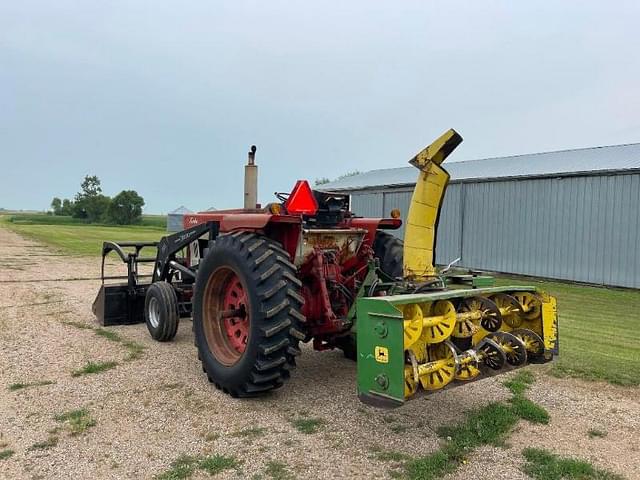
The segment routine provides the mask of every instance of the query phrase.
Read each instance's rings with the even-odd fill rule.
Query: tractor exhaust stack
[[[245,164],[244,190],[244,209],[253,209],[257,208],[258,199],[257,198],[258,194],[257,190],[258,168],[255,162],[256,145],[252,145],[250,150],[248,153],[248,161],[246,166]]]

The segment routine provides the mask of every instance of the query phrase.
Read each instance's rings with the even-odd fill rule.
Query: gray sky
[[[148,213],[166,212],[182,204],[193,209],[239,207],[242,202],[242,168],[249,145],[258,144],[260,200],[269,201],[274,190],[289,191],[297,178],[335,177],[345,172],[406,165],[407,159],[449,127],[457,128],[465,140],[450,160],[456,160],[640,141],[640,2],[568,1],[387,1],[357,0],[329,2],[277,1],[26,1],[0,0],[0,208],[46,209],[53,196],[72,197],[86,173],[100,176],[106,194],[113,195],[123,189],[135,189],[146,199]]]

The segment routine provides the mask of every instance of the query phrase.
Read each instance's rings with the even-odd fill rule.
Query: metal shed
[[[184,206],[181,206],[170,212],[167,216],[167,232],[177,232],[183,230],[183,215],[193,212]]]
[[[468,268],[585,282],[604,285],[640,288],[640,144],[621,145],[444,163],[451,176],[441,213],[436,250],[436,262],[443,264],[460,257],[460,265]],[[417,172],[412,166],[368,172],[323,185],[322,190],[350,192],[353,212],[363,216],[388,216],[391,209],[398,208],[406,216]],[[396,232],[402,237],[403,229]]]

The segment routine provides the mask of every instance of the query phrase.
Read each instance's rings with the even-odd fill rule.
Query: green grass
[[[93,331],[97,334],[95,335],[101,336],[113,342],[122,342],[122,338],[115,332],[99,327]]]
[[[182,455],[172,462],[170,469],[156,476],[156,480],[182,480],[190,478],[194,474],[196,470],[201,470],[211,475],[215,475],[229,469],[239,467],[239,463],[235,458],[218,455],[214,455],[205,457],[201,457]]]
[[[53,418],[58,422],[67,424],[70,430],[71,435],[77,435],[83,433],[88,429],[96,425],[96,421],[92,418],[86,408],[82,408],[80,409],[74,410],[57,415]]]
[[[132,361],[140,358],[144,352],[146,347],[134,341],[124,339],[116,332],[100,327],[95,327],[84,323],[72,321],[61,321],[65,325],[72,326],[79,329],[88,330],[92,330],[95,334],[115,343],[121,344],[128,351],[125,361]],[[89,373],[96,373],[94,372],[86,372]]]
[[[171,465],[171,468],[156,477],[157,480],[181,480],[186,479],[192,476],[196,468],[198,459],[195,457],[183,455],[175,460]]]
[[[511,409],[518,417],[529,421],[533,423],[544,424],[548,424],[550,419],[548,412],[542,407],[522,396],[518,395],[510,399]]]
[[[401,434],[406,432],[409,428],[407,425],[401,424],[392,424],[389,428],[393,433],[397,434]]]
[[[198,468],[206,472],[210,475],[214,475],[228,469],[234,468],[239,465],[237,461],[233,458],[220,455],[214,455],[212,456],[206,457],[198,462]]]
[[[449,451],[461,452],[468,451],[485,444],[500,446],[504,444],[505,435],[510,432],[519,419],[517,413],[507,405],[500,403],[492,403],[482,408],[468,414],[464,422],[457,425],[440,427],[437,432],[440,437],[446,438],[449,443]]]
[[[524,369],[518,371],[513,377],[503,382],[503,385],[509,389],[514,396],[523,395],[529,387],[531,385],[535,382],[535,376],[528,370]]]
[[[321,427],[325,425],[325,420],[320,418],[300,418],[292,421],[293,426],[300,432],[306,434],[313,434],[318,432]]]
[[[92,326],[81,322],[67,320],[60,322],[63,324],[69,326],[79,329],[92,330],[96,329]]]
[[[510,407],[515,414],[520,418],[527,420],[533,423],[548,424],[550,419],[548,412],[543,408],[525,397],[524,394],[535,381],[535,376],[529,370],[523,369],[517,372],[513,377],[503,382],[503,385],[509,389],[514,396],[509,401]]]
[[[596,429],[589,429],[588,434],[589,438],[602,438],[606,436],[607,436],[607,432],[602,430]]]
[[[5,449],[0,451],[0,460],[4,460],[9,458],[10,457],[15,453],[14,450],[9,449]]]
[[[446,444],[437,452],[408,461],[404,466],[406,477],[411,480],[429,480],[438,478],[455,470],[462,461],[477,447],[487,444],[499,446],[503,445],[506,436],[520,419],[514,410],[507,405],[500,403],[491,403],[485,407],[468,414],[465,420],[457,425],[440,427],[437,432],[440,437],[446,439]]]
[[[52,448],[58,445],[58,437],[52,435],[47,438],[47,440],[33,444],[28,450],[30,451],[39,450],[44,450]]]
[[[17,213],[7,215],[7,221],[14,224],[45,225],[91,225],[84,219],[74,218],[70,216],[56,216],[39,213]],[[138,226],[152,227],[166,229],[167,219],[167,215],[143,215],[140,223],[136,224]],[[96,225],[111,226],[108,224],[93,224]]]
[[[164,227],[135,225],[136,226],[112,226],[76,223],[39,223],[31,221],[10,221],[14,217],[1,216],[0,223],[15,232],[34,239],[51,245],[60,249],[69,254],[78,255],[97,256],[101,254],[102,242],[106,240],[113,241],[157,241],[166,233]],[[155,248],[144,248],[141,256],[155,256]],[[50,217],[45,215],[46,218],[53,219],[58,217]]]
[[[405,467],[405,473],[407,478],[413,480],[427,480],[440,478],[444,475],[453,471],[457,468],[457,464],[453,461],[445,451],[440,450],[432,454],[410,461]]]
[[[140,358],[144,352],[146,347],[134,341],[126,340],[122,340],[120,343],[128,350],[128,354],[125,358],[125,361],[132,361]]]
[[[33,387],[50,385],[55,383],[54,381],[46,380],[41,381],[36,381],[32,382],[20,383],[20,382],[9,385],[8,390],[11,391],[15,391],[27,388]]]
[[[464,420],[458,424],[450,426],[442,426],[437,431],[438,436],[446,441],[443,447],[438,451],[429,455],[409,460],[404,463],[404,477],[410,480],[427,480],[436,479],[455,470],[475,449],[483,445],[504,446],[506,438],[520,419],[524,419],[534,423],[540,423],[545,424],[549,422],[549,416],[545,409],[524,397],[525,392],[535,380],[534,376],[526,370],[522,370],[504,383],[515,395],[506,403],[492,403],[480,409],[467,413]]]
[[[80,369],[72,371],[72,377],[78,377],[83,375],[100,373],[114,368],[119,364],[115,361],[99,362],[93,362],[89,361],[85,366]]]
[[[264,475],[265,473],[266,477],[272,480],[291,480],[295,478],[291,471],[290,472],[286,463],[278,461],[268,461],[265,466]]]
[[[623,477],[607,471],[596,468],[588,462],[571,458],[560,457],[545,450],[532,448],[527,448],[522,452],[527,462],[522,469],[525,473],[537,480],[622,480]]]
[[[552,368],[552,373],[557,376],[568,376],[591,380],[604,380],[616,385],[631,386],[640,385],[640,343],[634,333],[637,329],[640,307],[640,291],[595,287],[548,281],[519,279],[507,277],[501,277],[497,279],[497,285],[530,285],[538,287],[557,297],[558,302],[560,355]]]

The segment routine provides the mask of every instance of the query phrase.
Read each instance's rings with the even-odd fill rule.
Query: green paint
[[[357,368],[358,391],[360,395],[376,395],[383,398],[388,398],[404,403],[404,372],[403,325],[402,313],[387,299],[392,297],[375,297],[373,298],[358,298],[357,303],[358,320],[356,324],[357,330],[357,349],[358,353]],[[382,347],[388,349],[388,363],[383,363],[376,361],[375,354],[376,347]]]
[[[396,295],[381,297],[362,297],[357,299],[357,320],[356,324],[358,357],[357,364],[357,375],[358,391],[360,396],[372,396],[380,400],[386,399],[404,404],[404,367],[405,363],[404,348],[404,333],[403,316],[398,306],[409,304],[430,302],[483,295],[487,296],[495,293],[521,291],[536,291],[535,287],[521,286],[519,287],[498,287],[469,289],[461,288],[425,293]],[[384,363],[376,360],[376,347],[388,348],[388,362]]]
[[[413,303],[433,302],[439,300],[447,300],[455,298],[466,298],[481,295],[486,296],[497,293],[528,291],[534,292],[538,290],[532,286],[506,286],[502,287],[478,288],[473,289],[469,288],[454,288],[426,293],[406,294],[383,297],[376,297],[375,300],[384,300],[396,305],[403,305]]]

